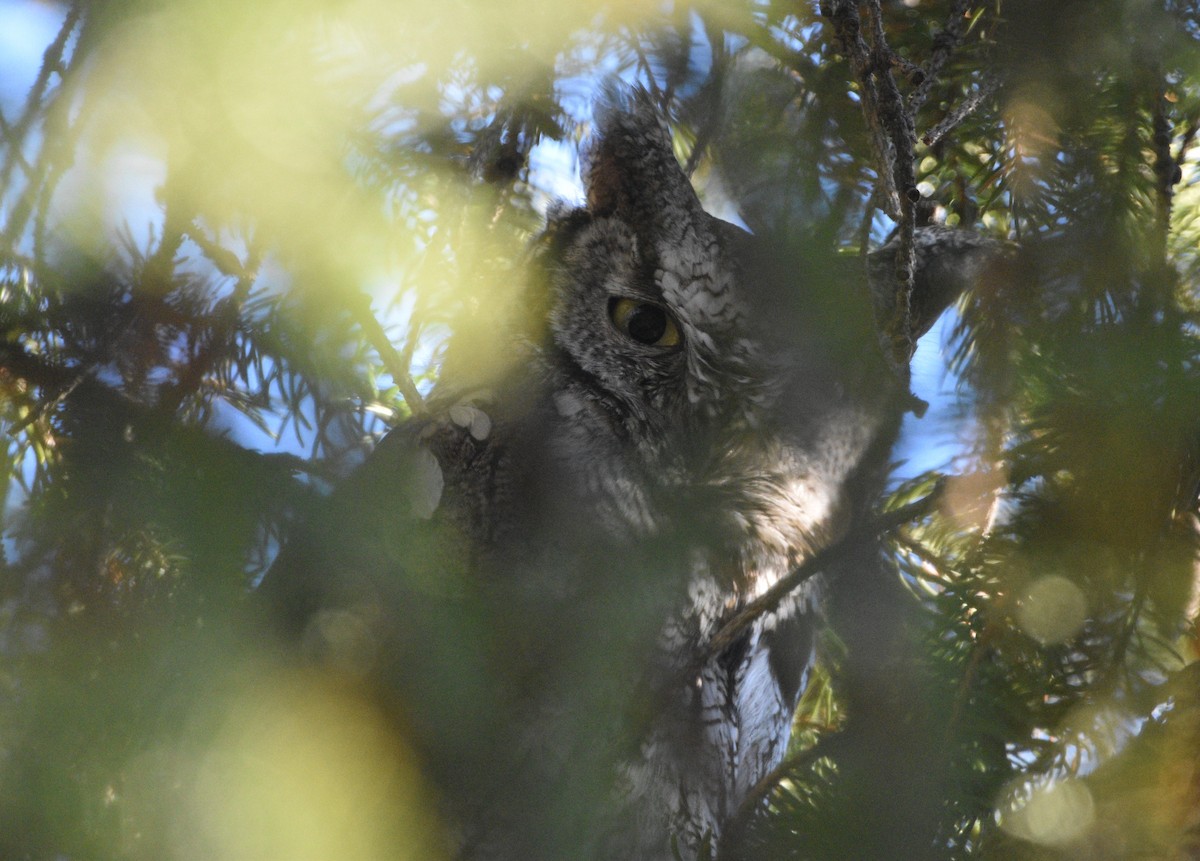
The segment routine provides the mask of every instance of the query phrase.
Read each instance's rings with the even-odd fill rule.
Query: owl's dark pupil
[[[655,344],[665,335],[668,323],[666,312],[657,306],[649,304],[641,304],[632,310],[626,322],[629,336],[640,343],[647,344]]]

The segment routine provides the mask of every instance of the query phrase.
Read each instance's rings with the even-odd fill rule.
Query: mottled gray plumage
[[[869,289],[862,263],[772,243],[706,214],[674,156],[666,127],[643,95],[607,106],[585,165],[586,208],[555,215],[541,244],[525,322],[512,337],[518,367],[482,388],[468,375],[444,379],[430,401],[430,415],[390,435],[362,473],[334,497],[334,527],[295,543],[271,579],[284,614],[327,661],[347,663],[422,703],[407,725],[432,735],[459,720],[473,739],[483,727],[454,708],[492,710],[485,741],[469,756],[430,741],[426,755],[443,786],[463,857],[489,858],[691,859],[716,842],[753,787],[781,761],[811,661],[821,586],[811,579],[755,622],[722,654],[708,658],[708,643],[724,620],[849,529],[876,495],[906,394],[878,345],[869,297],[895,295],[890,287]],[[919,230],[914,326],[922,332],[973,275],[987,243],[975,236]],[[449,582],[470,595],[462,606],[487,617],[496,632],[487,643],[456,644],[473,660],[528,668],[498,683],[445,691],[462,680],[426,654],[452,615],[436,592]],[[399,609],[358,613],[375,620],[347,643],[320,630],[332,611],[379,606]],[[581,821],[538,832],[563,797],[586,811]],[[875,280],[892,277],[886,248],[871,263]],[[333,555],[318,542],[347,533],[358,537]],[[379,511],[378,484],[406,488]],[[430,576],[439,586],[411,585]]]

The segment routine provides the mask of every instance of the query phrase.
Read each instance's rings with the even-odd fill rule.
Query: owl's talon
[[[448,412],[450,419],[455,425],[467,429],[473,438],[479,441],[484,441],[490,436],[492,425],[491,419],[483,410],[469,403],[460,403],[451,406]]]

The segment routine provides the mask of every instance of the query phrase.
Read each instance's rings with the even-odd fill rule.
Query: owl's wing
[[[376,699],[421,760],[461,841],[460,857],[534,858],[546,824],[605,802],[612,751],[599,745],[604,725],[597,715],[610,707],[600,694],[618,684],[604,679],[604,664],[625,664],[603,648],[609,623],[621,608],[605,597],[630,578],[589,513],[566,509],[554,516],[521,508],[546,498],[556,505],[563,499],[542,469],[545,421],[536,408],[508,412],[454,400],[442,407],[435,397],[430,415],[396,428],[293,534],[264,580],[257,596],[295,652],[295,643],[311,665],[357,680],[361,692]],[[570,789],[562,786],[568,761],[573,777]],[[590,708],[575,706],[589,697],[602,701]],[[568,543],[578,555],[568,557],[557,548]],[[621,703],[620,689],[608,699]]]
[[[454,593],[476,565],[479,550],[495,543],[511,518],[511,483],[505,479],[508,451],[506,429],[496,427],[488,411],[470,401],[439,407],[388,432],[360,466],[321,500],[315,511],[297,523],[256,592],[284,635],[303,638],[312,647],[324,614],[355,607],[392,612],[414,599],[410,591],[438,597]]]
[[[319,625],[321,612],[333,606],[357,604],[367,600],[368,582],[380,579],[380,573],[389,566],[388,552],[389,536],[405,537],[436,510],[442,494],[443,477],[439,466],[419,440],[419,429],[407,426],[391,431],[368,456],[367,460],[297,522],[258,588],[256,595],[285,637],[303,637],[313,625]]]
[[[505,528],[505,428],[494,425],[487,412],[472,404],[457,404],[391,430],[362,464],[323,501],[319,509],[296,526],[255,596],[292,654],[310,666],[356,682],[358,695],[373,698],[421,760],[426,777],[438,787],[448,822],[472,822],[488,801],[506,796],[495,783],[505,772],[500,764],[515,746],[507,725],[514,724],[503,651],[495,636],[496,598],[476,576],[485,537]],[[520,659],[509,655],[512,666],[519,669]]]

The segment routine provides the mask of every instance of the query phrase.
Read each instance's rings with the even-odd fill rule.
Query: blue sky
[[[59,4],[42,0],[0,0],[0,108],[10,122],[19,109],[40,68],[43,53],[56,34],[65,14],[65,7]]]

